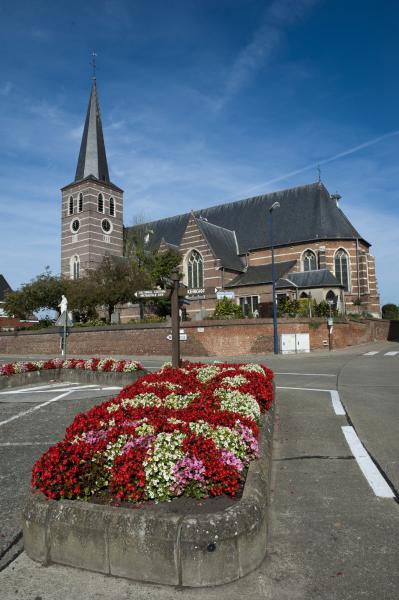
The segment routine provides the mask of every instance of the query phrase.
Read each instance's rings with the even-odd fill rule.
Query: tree
[[[35,311],[48,309],[57,311],[62,294],[67,294],[67,283],[59,277],[53,275],[47,266],[45,272],[32,279],[30,283],[23,284],[19,290],[7,293],[5,298],[4,309],[7,314],[23,318]]]
[[[164,252],[157,252],[154,256],[152,265],[149,272],[152,279],[155,285],[163,285],[163,278],[168,278],[171,274],[174,269],[180,265],[181,261],[181,256],[179,252],[172,250],[168,250]]]
[[[92,290],[93,300],[97,306],[101,305],[106,307],[108,315],[108,322],[111,322],[111,316],[117,304],[136,301],[135,292],[149,285],[149,278],[147,274],[139,269],[137,265],[125,259],[108,256],[105,256],[101,264],[95,269],[89,271],[87,277],[89,289]]]
[[[382,316],[384,319],[399,320],[399,306],[396,305],[392,303],[389,303],[382,306]]]

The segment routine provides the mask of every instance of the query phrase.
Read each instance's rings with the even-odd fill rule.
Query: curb
[[[260,436],[260,458],[250,463],[242,498],[229,508],[205,514],[192,514],[184,516],[176,514],[144,511],[91,504],[83,501],[49,500],[39,492],[31,493],[23,513],[22,527],[25,550],[30,558],[44,565],[56,563],[134,580],[176,586],[204,587],[224,584],[242,577],[257,568],[265,556],[268,525],[267,521],[269,500],[275,401],[264,416]]]

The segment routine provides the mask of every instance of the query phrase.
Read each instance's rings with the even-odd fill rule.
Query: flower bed
[[[78,369],[95,372],[110,372],[127,373],[142,369],[143,367],[140,362],[127,360],[116,360],[112,358],[93,358],[86,360],[73,358],[69,359],[54,358],[54,359],[35,361],[8,363],[0,365],[0,376],[8,376],[36,371],[59,369]]]
[[[267,411],[273,401],[273,373],[261,365],[250,365],[184,363],[179,370],[166,366],[160,372],[143,376],[132,385],[125,387],[117,397],[93,408],[85,414],[78,414],[67,430],[63,440],[48,450],[35,464],[32,476],[32,487],[41,490],[49,499],[87,499],[106,490],[117,501],[141,502],[146,500],[166,501],[182,494],[198,498],[227,494],[234,496],[238,491],[250,461],[258,457],[258,439],[261,414]]]

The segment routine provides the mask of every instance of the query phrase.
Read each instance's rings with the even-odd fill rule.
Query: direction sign
[[[184,333],[180,332],[180,341],[187,341],[187,337],[188,337],[186,333]],[[172,341],[172,334],[170,334],[166,336],[166,338],[168,341]]]
[[[168,290],[159,289],[156,289],[152,290],[145,290],[137,291],[134,295],[138,298],[155,298],[164,297],[168,294]]]
[[[224,298],[226,298],[232,300],[235,298],[235,294],[234,291],[233,291],[219,290],[221,291],[217,291],[216,294],[217,300],[221,300]]]

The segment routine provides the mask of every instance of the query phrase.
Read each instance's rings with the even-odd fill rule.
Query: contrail
[[[268,181],[249,188],[245,193],[258,189],[291,177],[300,174],[309,170],[317,168],[317,166],[326,164],[347,156],[352,154],[358,151],[378,143],[389,138],[399,135],[399,129],[387,133],[367,141],[363,143],[334,155],[328,158],[319,160],[319,161],[312,163],[299,169],[294,170],[283,175],[273,178]]]

